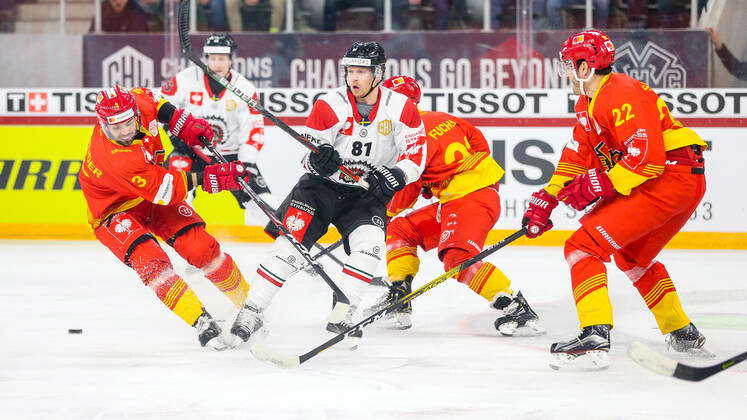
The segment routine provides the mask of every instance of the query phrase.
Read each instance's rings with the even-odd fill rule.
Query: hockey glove
[[[403,171],[396,167],[386,168],[388,167],[381,167],[369,172],[366,179],[369,185],[368,194],[380,202],[385,205],[391,200],[395,193],[405,187],[405,175]]]
[[[524,214],[522,221],[522,226],[528,229],[526,235],[529,238],[534,238],[549,230],[554,226],[550,219],[552,211],[558,204],[558,200],[543,189],[531,195],[528,208]]]
[[[169,123],[170,130],[170,134],[179,138],[183,142],[198,153],[198,155],[209,163],[209,158],[206,159],[205,155],[202,151],[203,142],[200,137],[204,137],[206,142],[211,142],[214,135],[213,131],[209,124],[206,120],[195,117],[184,109],[178,109],[173,114]]]
[[[611,198],[616,195],[616,191],[609,178],[605,172],[595,169],[591,169],[584,173],[579,175],[569,182],[566,185],[558,194],[557,198],[574,209],[580,211],[584,209],[599,198]]]
[[[266,183],[264,178],[257,167],[256,163],[244,162],[246,169],[251,175],[249,182],[250,188],[257,194],[270,194],[271,192]]]
[[[232,191],[242,189],[238,181],[237,177],[243,177],[246,182],[249,177],[243,163],[236,161],[231,162],[209,165],[204,168],[203,177],[202,189],[207,192],[212,194],[227,190]]]
[[[307,168],[316,175],[323,177],[327,177],[335,173],[342,164],[342,160],[338,152],[329,144],[322,144],[318,149],[318,153],[310,153],[307,155],[308,163]]]

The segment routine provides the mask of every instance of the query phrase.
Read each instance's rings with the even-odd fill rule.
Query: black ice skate
[[[678,352],[686,352],[695,353],[701,350],[706,340],[706,337],[698,331],[696,327],[691,323],[683,327],[668,334],[665,340],[668,347]]]
[[[577,337],[565,342],[557,342],[552,344],[550,348],[551,358],[550,363],[550,367],[556,370],[572,365],[572,366],[584,369],[599,370],[609,367],[608,353],[610,348],[610,325],[593,325],[585,327]]]
[[[203,314],[199,316],[194,325],[198,333],[198,339],[202,347],[206,347],[206,346],[219,351],[224,350],[229,347],[224,341],[222,337],[222,331],[220,327],[211,316],[210,314],[203,310]]]
[[[263,327],[264,323],[263,315],[260,309],[245,303],[238,313],[230,331],[232,335],[244,342],[249,342],[250,339],[254,340],[267,334]],[[234,345],[241,344],[236,339]]]
[[[395,282],[390,286],[388,286],[389,290],[387,294],[381,297],[375,304],[368,308],[365,315],[368,316],[385,308],[393,304],[401,298],[411,293],[413,277],[408,275],[403,281]],[[407,302],[403,306],[392,312],[384,318],[390,328],[403,330],[408,329],[412,326],[411,313],[412,315],[412,306],[411,302]]]
[[[500,292],[491,305],[494,309],[501,310],[504,314],[495,320],[494,325],[501,335],[508,336],[515,336],[519,331],[519,335],[540,335],[545,333],[544,328],[540,325],[538,315],[531,308],[520,291],[515,296]]]
[[[333,334],[339,334],[347,330],[353,326],[352,315],[355,311],[357,307],[351,306],[343,319],[338,322],[329,322],[326,326],[327,331]],[[355,331],[350,334],[342,341],[338,344],[338,348],[342,348],[350,350],[356,350],[363,334],[362,330],[360,330]]]

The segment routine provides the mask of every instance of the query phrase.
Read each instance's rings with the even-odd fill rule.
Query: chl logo
[[[641,48],[637,48],[631,41],[622,45],[617,49],[614,67],[615,71],[621,72],[657,88],[686,88],[687,71],[683,65],[679,63],[679,58],[674,54],[654,42],[649,41]]]
[[[154,71],[154,64],[152,59],[131,46],[127,45],[105,58],[102,62],[102,86],[109,86],[120,85],[125,86],[155,86]]]

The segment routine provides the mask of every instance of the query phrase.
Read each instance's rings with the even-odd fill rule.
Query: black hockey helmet
[[[375,74],[379,68],[381,72],[379,75],[383,75],[384,67],[386,60],[385,52],[382,46],[376,42],[369,42],[355,41],[343,56],[341,64],[345,69],[349,66],[371,67]]]
[[[233,58],[236,48],[236,42],[228,33],[212,33],[206,40],[202,50],[205,57],[210,54],[226,54]]]

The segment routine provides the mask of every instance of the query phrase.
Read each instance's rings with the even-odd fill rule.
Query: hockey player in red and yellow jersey
[[[201,145],[200,137],[212,138],[213,132],[207,123],[155,96],[149,89],[140,88],[130,90],[117,86],[99,92],[95,108],[99,122],[94,129],[79,177],[81,187],[88,205],[89,221],[98,240],[108,247],[122,262],[134,269],[141,279],[168,308],[190,325],[196,328],[201,345],[219,349],[225,348],[220,328],[204,308],[196,295],[173,269],[170,260],[154,237],[162,238],[193,266],[201,269],[209,280],[237,306],[243,302],[249,287],[232,258],[223,252],[214,238],[205,232],[205,223],[184,200],[189,190],[198,185],[210,193],[240,188],[235,178],[248,175],[241,163],[233,162],[206,166],[202,173],[163,169],[164,152],[157,123],[168,123],[173,134],[192,147]]]
[[[598,31],[590,30],[574,34],[565,41],[560,54],[565,72],[579,98],[576,105],[577,123],[573,131],[573,138],[564,150],[556,170],[548,185],[532,196],[524,221],[529,237],[536,237],[553,226],[549,219],[552,210],[560,200],[578,211],[597,203],[580,221],[582,226],[566,241],[564,253],[570,267],[573,292],[581,328],[581,334],[567,342],[554,343],[551,347],[551,366],[556,369],[568,364],[588,364],[597,368],[606,368],[613,320],[611,303],[608,295],[605,263],[614,258],[616,264],[630,279],[654,317],[662,334],[668,334],[667,343],[677,351],[700,349],[706,340],[684,312],[674,285],[664,265],[655,259],[659,252],[684,225],[702,198],[706,187],[702,152],[706,145],[696,133],[673,118],[664,102],[644,83],[625,75],[612,72],[615,48],[608,36]]]
[[[499,181],[505,172],[492,157],[487,141],[479,130],[460,118],[442,112],[420,111],[425,126],[427,149],[426,166],[420,179],[395,194],[387,208],[388,217],[392,217],[413,206],[422,192],[440,201],[416,210],[403,217],[396,217],[389,222],[386,235],[388,280],[391,284],[389,293],[370,310],[375,312],[410,293],[412,281],[419,269],[418,246],[426,251],[436,248],[446,271],[460,264],[481,251],[488,233],[500,216]],[[493,325],[501,334],[509,336],[516,334],[517,328],[523,328],[522,333],[536,334],[544,332],[538,322],[538,318],[520,292],[514,295],[507,276],[490,262],[478,262],[454,277],[491,303],[491,307],[503,312]],[[382,85],[405,95],[418,104],[422,91],[417,82],[409,76],[393,76]],[[391,317],[395,328],[404,329],[411,327],[411,304],[409,303]]]

